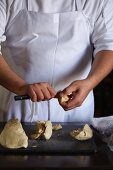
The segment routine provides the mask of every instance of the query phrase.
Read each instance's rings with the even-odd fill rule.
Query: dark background
[[[95,117],[100,117],[113,115],[113,70],[94,90],[95,104]]]

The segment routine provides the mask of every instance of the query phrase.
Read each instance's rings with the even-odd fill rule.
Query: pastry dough
[[[31,137],[33,139],[37,139],[41,137],[47,140],[49,140],[51,138],[52,134],[52,125],[51,121],[38,121],[36,124],[36,129],[35,134],[32,134]]]
[[[87,140],[93,137],[93,132],[91,128],[90,128],[88,124],[86,124],[83,129],[74,130],[70,132],[70,135],[76,139],[83,141],[81,140]]]
[[[11,120],[7,122],[3,130],[0,135],[0,144],[5,147],[8,148],[12,148],[12,149],[16,148],[20,148],[22,147],[27,148],[28,146],[28,137],[27,137],[23,128],[21,124],[18,119],[11,119]]]
[[[56,124],[54,125],[53,125],[52,129],[55,131],[62,129],[62,128],[61,124]]]
[[[50,139],[50,138],[52,135],[52,125],[51,121],[46,121],[45,124],[45,131],[43,135],[46,140]]]
[[[68,96],[61,96],[63,97],[59,97],[59,101],[62,103],[66,102],[70,99],[69,98]]]

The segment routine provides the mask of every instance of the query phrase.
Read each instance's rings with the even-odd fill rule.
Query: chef
[[[49,119],[53,122],[85,122],[90,121],[94,114],[94,103],[93,90],[100,82],[103,79],[110,73],[113,67],[113,0],[0,0],[0,42],[1,46],[0,61],[0,121],[6,121],[12,118],[17,118],[23,122],[29,122],[33,112],[33,117],[32,121],[43,120],[47,120]],[[14,101],[14,95],[26,95],[30,96],[31,100]],[[70,95],[68,102],[61,102],[57,98]],[[92,58],[94,59],[92,63]]]

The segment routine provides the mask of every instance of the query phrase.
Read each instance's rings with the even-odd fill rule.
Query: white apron
[[[92,56],[92,50],[90,42],[90,25],[87,18],[81,10],[81,6],[78,1],[78,9],[79,10],[75,11],[75,7],[72,12],[52,13],[43,13],[30,10],[30,6],[23,3],[23,8],[13,20],[14,21],[9,22],[6,28],[6,40],[2,47],[2,52],[7,62],[14,71],[20,76],[28,83],[47,82],[51,84],[55,89],[57,91],[62,90],[74,81],[86,78],[91,68]],[[35,104],[35,111],[33,121],[50,119],[53,122],[87,122],[92,118],[94,113],[93,94],[91,91],[81,106],[71,110],[65,112],[59,104],[57,99],[52,99],[48,102],[49,101],[37,102]],[[12,118],[16,117],[22,121],[29,122],[32,108],[32,104],[31,100],[21,101],[14,101],[14,94],[10,92],[2,87],[0,87],[0,121],[6,121]]]

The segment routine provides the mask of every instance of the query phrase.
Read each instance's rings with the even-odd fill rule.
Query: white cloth
[[[2,52],[7,62],[14,71],[29,83],[42,82],[49,82],[56,90],[61,90],[70,84],[74,80],[86,78],[91,68],[92,54],[93,52],[92,43],[94,43],[95,49],[94,56],[99,51],[108,49],[113,50],[113,27],[111,27],[113,23],[112,13],[109,14],[113,7],[113,2],[110,0],[80,0],[69,0],[71,1],[59,0],[55,1],[51,0],[43,1],[45,0],[12,0],[10,1],[0,0],[0,37],[6,36],[6,40],[2,44]],[[65,112],[59,105],[55,98],[49,101],[50,110],[48,114],[48,101],[37,103],[36,112],[34,116],[34,121],[39,120],[47,120],[49,118],[55,122],[59,121],[64,122],[87,122],[93,117],[94,111],[93,93],[91,92],[84,101],[81,107]],[[31,110],[31,101],[16,102],[13,100],[14,94],[1,87],[0,88],[0,120],[2,121],[7,120],[13,117],[16,117],[22,121],[29,121]]]
[[[111,133],[112,130],[113,132],[113,116],[108,116],[108,117],[94,118],[92,118],[91,123],[92,126],[96,129],[102,134],[104,135],[105,133],[105,135]]]
[[[99,133],[101,137],[102,140],[107,143],[107,144],[111,151],[113,151],[113,116],[108,116],[106,117],[96,118],[92,118],[91,122],[90,123]]]

